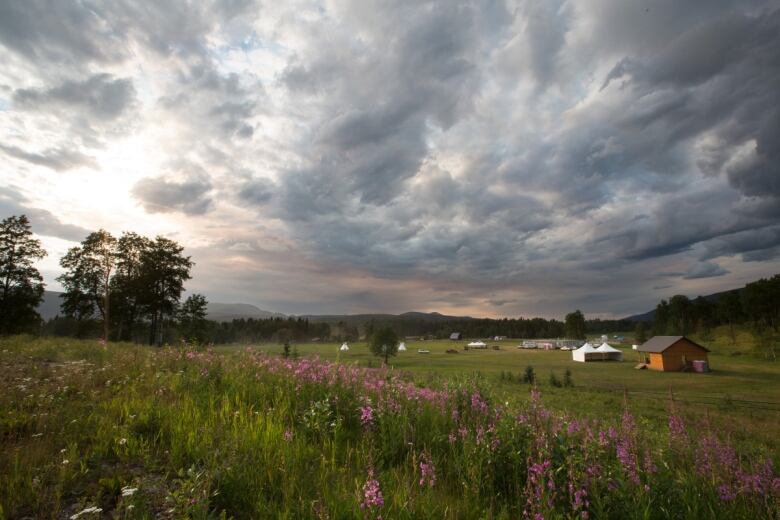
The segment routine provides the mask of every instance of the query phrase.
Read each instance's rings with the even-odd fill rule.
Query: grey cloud
[[[46,149],[36,152],[28,152],[18,147],[0,144],[0,150],[13,157],[35,164],[47,167],[57,171],[63,171],[79,167],[84,166],[96,169],[98,166],[95,158],[84,154],[78,151],[61,148],[54,148]]]
[[[780,244],[780,226],[746,230],[733,234],[721,236],[704,244],[703,253],[700,259],[707,260],[723,256],[732,256],[738,254],[742,254],[743,259],[754,261],[773,258],[774,251]]]
[[[212,187],[211,183],[205,179],[196,177],[181,181],[173,180],[167,180],[161,177],[155,178],[144,178],[137,182],[132,190],[133,196],[140,201],[146,211],[152,213],[180,212],[189,215],[200,215],[205,213],[212,207],[212,200],[209,195]]]
[[[749,251],[742,254],[742,259],[747,262],[768,262],[780,258],[780,246],[777,246],[769,248]]]
[[[241,200],[254,206],[259,205],[263,205],[267,203],[272,199],[275,187],[271,182],[265,179],[255,179],[246,182],[241,188],[238,193],[238,195]]]
[[[163,55],[178,53],[185,55],[195,55],[204,53],[203,35],[216,25],[241,24],[241,15],[250,11],[256,2],[246,0],[212,1],[193,3],[180,0],[161,2],[139,2],[131,0],[122,0],[106,3],[84,2],[54,2],[46,0],[27,0],[23,3],[3,2],[0,6],[0,44],[32,61],[44,62],[58,66],[83,67],[90,63],[102,64],[127,60],[132,57],[130,40]]]
[[[16,189],[9,187],[0,187],[0,215],[6,216],[26,214],[30,220],[33,232],[40,235],[51,236],[75,242],[83,240],[90,231],[75,225],[63,223],[58,217],[48,210],[31,206],[29,201]]]
[[[541,2],[526,2],[524,11],[527,37],[530,49],[531,63],[535,76],[541,87],[546,87],[556,75],[561,52],[565,43],[567,15],[562,12],[564,7],[560,0]]]
[[[94,36],[102,34],[101,27],[105,23],[99,9],[88,9],[83,3],[39,1],[30,0],[23,2],[8,1],[0,3],[0,43],[9,49],[19,53],[28,59],[33,60],[80,65],[85,61],[104,62],[113,61],[124,58],[126,50],[115,42],[111,45],[106,45]]]
[[[729,271],[714,263],[708,262],[698,262],[690,267],[684,277],[686,280],[723,276],[729,273]]]
[[[102,73],[94,75],[83,81],[67,81],[54,87],[43,89],[21,89],[14,92],[13,99],[15,104],[25,109],[43,111],[53,108],[60,108],[77,111],[81,114],[85,114],[98,120],[111,120],[117,118],[135,102],[136,91],[130,78],[116,78],[109,74]]]

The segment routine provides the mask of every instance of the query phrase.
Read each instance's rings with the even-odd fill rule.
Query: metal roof
[[[682,339],[684,339],[708,352],[709,350],[695,342],[684,336],[654,336],[643,344],[639,346],[637,350],[641,352],[660,353],[664,351]]]

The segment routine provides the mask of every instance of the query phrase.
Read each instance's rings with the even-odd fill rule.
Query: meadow
[[[710,375],[668,374],[634,370],[630,350],[622,363],[573,364],[568,352],[525,351],[513,348],[517,342],[501,342],[501,349],[446,354],[452,342],[412,342],[385,368],[359,342],[342,354],[336,344],[295,345],[295,358],[282,358],[279,344],[206,349],[145,347],[72,340],[19,337],[0,340],[0,467],[0,518],[780,518],[780,477],[772,462],[778,451],[778,364],[727,351],[713,351]],[[574,387],[551,385],[549,373],[561,379],[569,368]],[[536,385],[517,381],[528,365],[535,367]]]

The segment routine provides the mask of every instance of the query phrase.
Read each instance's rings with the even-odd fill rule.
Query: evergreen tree
[[[646,342],[647,340],[646,330],[646,326],[644,322],[639,322],[636,326],[634,331],[635,337],[635,341],[640,345]]]
[[[17,333],[36,330],[41,318],[36,309],[43,297],[44,287],[42,276],[33,264],[47,255],[39,240],[33,238],[29,220],[25,215],[8,217],[0,222],[0,284],[0,335]]]
[[[575,312],[567,314],[565,318],[565,333],[567,338],[574,339],[586,339],[586,325],[584,316],[580,310],[576,310]]]

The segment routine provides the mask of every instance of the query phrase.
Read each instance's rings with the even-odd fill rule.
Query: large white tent
[[[347,343],[345,341],[340,348],[340,351],[344,352],[345,351],[349,351],[349,347]]]
[[[572,358],[574,361],[583,362],[592,361],[600,359],[600,355],[597,349],[589,343],[585,343],[583,346],[573,351],[572,352]]]
[[[407,349],[405,343],[406,342],[401,342],[398,348],[398,351],[406,351]]]
[[[622,352],[619,350],[612,347],[604,341],[596,350],[596,351],[602,354],[602,360],[615,360],[619,361],[622,360]]]
[[[484,342],[480,341],[476,341],[468,343],[468,347],[471,348],[486,348],[487,345]]]

